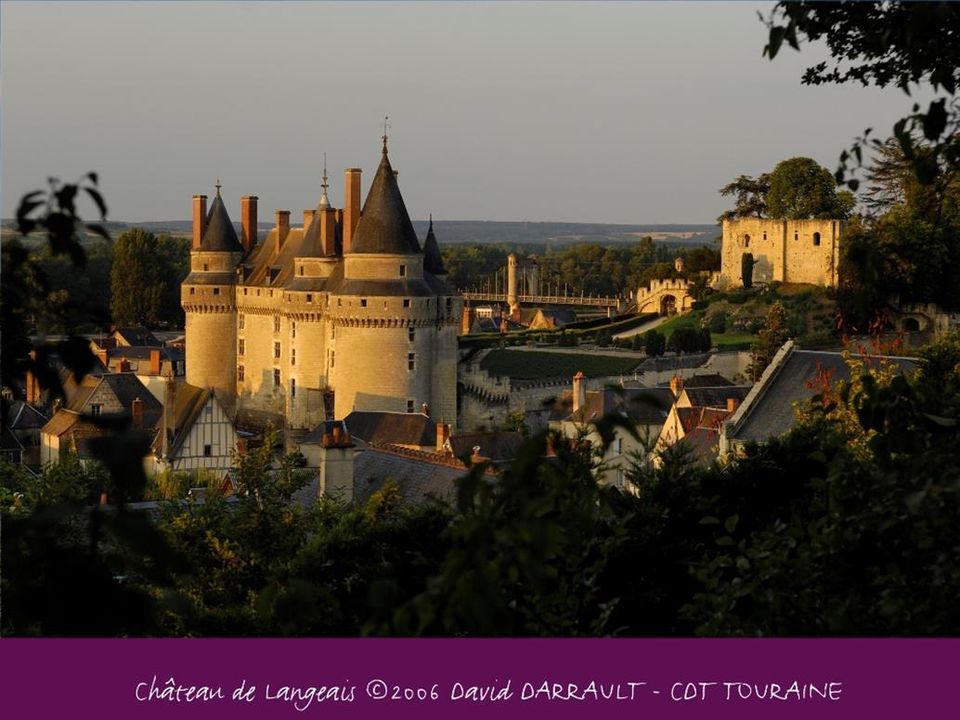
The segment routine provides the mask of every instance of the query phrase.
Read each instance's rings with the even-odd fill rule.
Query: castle
[[[431,222],[422,249],[409,217],[388,155],[385,135],[381,160],[361,210],[361,169],[345,170],[345,201],[342,210],[330,206],[326,171],[317,208],[303,211],[303,227],[290,227],[290,211],[276,210],[276,223],[261,243],[257,238],[257,196],[241,197],[241,234],[239,239],[220,195],[220,184],[208,212],[206,195],[194,196],[191,272],[182,284],[181,297],[186,317],[186,381],[195,386],[214,389],[224,406],[246,424],[273,424],[293,429],[315,427],[329,417],[343,418],[354,410],[423,412],[439,422],[456,425],[457,338],[464,302],[444,281],[445,272]]]
[[[844,224],[841,220],[783,220],[751,218],[722,221],[721,283],[735,287],[742,286],[742,257],[749,252],[754,258],[753,281],[762,283],[774,281],[796,283],[808,283],[829,287],[837,287],[841,236]]]

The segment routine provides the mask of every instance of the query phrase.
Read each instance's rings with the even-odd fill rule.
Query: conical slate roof
[[[398,187],[394,173],[385,150],[363,207],[360,219],[351,243],[350,253],[408,254],[419,253],[421,249]]]
[[[428,231],[424,243],[424,269],[428,272],[435,275],[442,275],[446,274],[440,250],[433,230],[432,217],[431,215]]]
[[[243,252],[243,248],[238,239],[236,231],[223,203],[218,190],[207,216],[206,228],[201,239],[200,250],[205,251]]]

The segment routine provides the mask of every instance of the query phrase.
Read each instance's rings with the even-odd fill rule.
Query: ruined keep
[[[751,218],[724,220],[722,226],[721,270],[719,282],[720,287],[742,287],[742,256],[749,253],[754,257],[753,283],[766,283],[774,281],[794,283],[808,283],[828,287],[837,287],[841,239],[844,223],[839,220],[782,220]]]

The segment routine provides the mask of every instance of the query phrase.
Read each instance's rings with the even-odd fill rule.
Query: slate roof
[[[472,455],[473,447],[479,446],[481,456],[495,463],[510,461],[515,457],[524,441],[522,433],[518,431],[502,431],[498,432],[487,432],[465,433],[449,437],[452,454],[457,458]]]
[[[163,343],[148,329],[141,326],[130,326],[128,327],[119,327],[115,328],[112,334],[112,339],[117,339],[121,340],[130,346],[143,347],[160,347]],[[108,344],[98,343],[103,348],[107,348]]]
[[[439,247],[433,230],[432,215],[431,217],[426,237],[424,241],[424,270],[434,275],[445,275],[446,273]]]
[[[343,419],[351,436],[358,438],[368,443],[381,443],[427,447],[436,447],[436,423],[427,416],[420,413],[407,413],[372,411],[353,411]]]
[[[697,427],[690,431],[679,441],[677,445],[690,448],[693,458],[699,462],[709,463],[718,458],[719,450],[719,431],[713,428]]]
[[[133,373],[114,373],[92,378],[88,376],[85,380],[79,391],[68,404],[67,409],[77,412],[85,412],[89,410],[87,406],[92,396],[97,389],[106,386],[110,389],[124,410],[129,413],[134,400],[138,398],[143,402],[143,422],[145,428],[152,428],[162,416],[162,405]]]
[[[572,391],[564,391],[550,419],[561,419],[578,423],[593,422],[613,412],[624,412],[639,425],[661,425],[666,420],[674,400],[672,392],[666,387],[629,388],[620,390],[608,388],[586,392],[586,405],[575,413],[572,412]]]
[[[751,385],[734,386],[730,385],[721,387],[685,387],[684,391],[692,406],[697,407],[720,408],[726,409],[728,398],[736,399],[738,404],[744,400],[752,387]]]
[[[243,253],[243,248],[238,239],[236,231],[223,202],[218,189],[207,216],[205,229],[201,239],[200,247],[201,251],[216,252],[234,252]]]
[[[17,401],[12,404],[10,410],[9,417],[12,418],[9,423],[10,430],[29,430],[41,428],[45,425],[48,419],[39,411],[29,404],[22,401]]]
[[[362,503],[369,499],[371,495],[381,489],[387,480],[391,479],[398,484],[404,504],[420,504],[435,499],[445,502],[454,502],[456,489],[456,480],[467,473],[467,468],[433,462],[379,448],[368,447],[355,455],[353,493],[355,502]]]
[[[421,253],[421,249],[398,187],[397,181],[385,150],[365,202],[350,247],[350,253],[405,254]]]
[[[162,432],[166,432],[168,436],[169,446],[167,453],[171,457],[176,455],[210,397],[210,391],[193,385],[182,383],[176,386],[174,398],[173,419],[173,428],[160,427],[154,441],[154,449],[158,451],[162,450]]]
[[[813,397],[818,391],[811,385],[821,370],[830,373],[833,381],[850,379],[849,370],[841,353],[791,349],[786,357],[778,367],[769,368],[771,375],[761,379],[756,389],[756,398],[743,405],[743,412],[732,438],[739,441],[761,441],[784,433],[794,426],[795,418],[793,404]],[[913,358],[889,358],[904,373],[912,372],[918,364]]]
[[[683,378],[683,384],[685,388],[695,388],[706,387],[717,388],[727,386],[734,386],[733,382],[716,373],[697,375],[687,378]]]

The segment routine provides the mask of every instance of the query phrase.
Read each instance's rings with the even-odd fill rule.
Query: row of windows
[[[360,298],[359,305],[363,308],[368,307],[368,298]],[[407,308],[411,307],[411,299],[407,298],[403,298],[403,307]],[[446,308],[452,310],[453,298],[446,298]],[[337,303],[338,307],[342,307],[342,298],[337,297]],[[429,298],[426,301],[426,308],[429,309],[431,302]],[[387,302],[385,299],[384,304],[384,309],[387,309]]]
[[[812,241],[814,246],[821,246],[821,234],[818,232],[814,232],[812,236]],[[747,248],[750,247],[750,234],[744,234],[743,239],[743,246]],[[799,232],[794,232],[794,241],[799,241]],[[763,232],[763,239],[767,240],[767,233]],[[450,303],[448,298],[448,308]]]
[[[220,287],[212,287],[212,293],[215,297],[220,295]],[[196,288],[191,286],[189,289],[189,295],[196,295]]]

